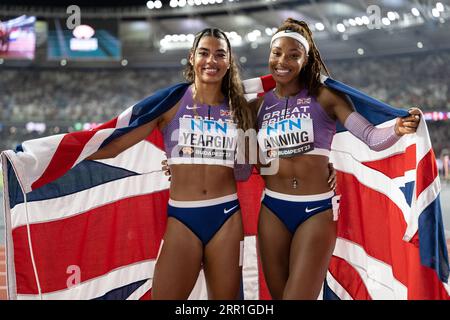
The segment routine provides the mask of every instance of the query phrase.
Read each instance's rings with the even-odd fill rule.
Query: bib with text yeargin
[[[179,118],[179,127],[178,144],[181,148],[181,156],[222,160],[226,162],[234,161],[238,135],[236,124],[231,121],[213,120],[209,120],[198,118]]]

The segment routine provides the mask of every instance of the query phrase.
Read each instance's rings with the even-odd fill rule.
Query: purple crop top
[[[268,160],[278,157],[288,157],[306,153],[311,154],[329,156],[332,140],[336,130],[336,122],[331,119],[314,97],[308,95],[305,88],[294,97],[282,98],[278,98],[273,90],[266,93],[262,103],[258,112],[257,122],[258,126],[258,139],[259,145]]]
[[[173,118],[162,130],[167,158],[168,158],[168,164],[212,164],[230,167],[234,166],[235,153],[237,142],[237,132],[235,123],[233,122],[231,112],[227,101],[217,106],[212,106],[196,103],[193,98],[191,85],[186,91],[180,102],[177,112]]]

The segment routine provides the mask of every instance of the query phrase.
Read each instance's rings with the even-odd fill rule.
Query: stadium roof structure
[[[128,66],[179,65],[185,57],[192,35],[206,27],[217,27],[235,35],[234,47],[238,56],[252,58],[240,60],[247,64],[264,64],[267,59],[268,45],[272,34],[280,23],[289,17],[308,22],[323,56],[327,59],[343,59],[418,52],[429,50],[450,50],[450,1],[382,0],[375,1],[361,0],[330,1],[326,0],[162,0],[160,9],[153,8],[156,1],[150,0],[110,1],[67,0],[51,1],[3,0],[0,5],[0,18],[7,16],[12,17],[24,14],[38,16],[38,22],[52,23],[52,19],[67,19],[67,5],[79,5],[82,19],[113,19],[118,22],[118,36],[122,43],[122,55]],[[38,36],[37,44],[43,56],[47,35],[37,27]],[[45,59],[39,60],[39,52],[35,63],[46,64]]]

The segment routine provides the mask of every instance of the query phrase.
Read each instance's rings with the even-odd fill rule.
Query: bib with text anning
[[[290,118],[272,123],[268,123],[258,131],[258,140],[259,146],[266,158],[270,160],[279,157],[289,157],[305,153],[314,150],[313,120],[306,118]]]

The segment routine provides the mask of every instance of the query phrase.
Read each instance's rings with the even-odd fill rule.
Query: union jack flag
[[[161,134],[155,130],[150,136],[113,159],[90,161],[84,159],[119,136],[155,118],[169,109],[181,98],[189,84],[180,84],[159,91],[126,110],[116,118],[92,130],[47,137],[23,142],[15,151],[8,150],[1,154],[4,174],[8,297],[12,299],[150,299],[153,270],[166,224],[169,182],[161,170],[161,162],[165,157]],[[341,128],[333,140],[331,159],[338,171],[338,182],[341,201],[337,243],[321,297],[328,299],[448,299],[448,260],[439,202],[439,179],[426,125],[423,119],[416,134],[402,137],[393,147],[381,152],[372,152],[360,141]],[[256,246],[257,219],[264,182],[255,171],[248,181],[238,183],[238,193],[242,209],[245,234],[242,295],[244,299],[270,299],[258,260]],[[407,115],[405,111],[392,108],[332,79],[324,79],[325,84],[348,95],[360,113],[377,126],[391,125],[396,117]],[[249,98],[262,94],[275,84],[269,76],[244,81]],[[206,299],[204,278],[201,273],[190,299]]]

